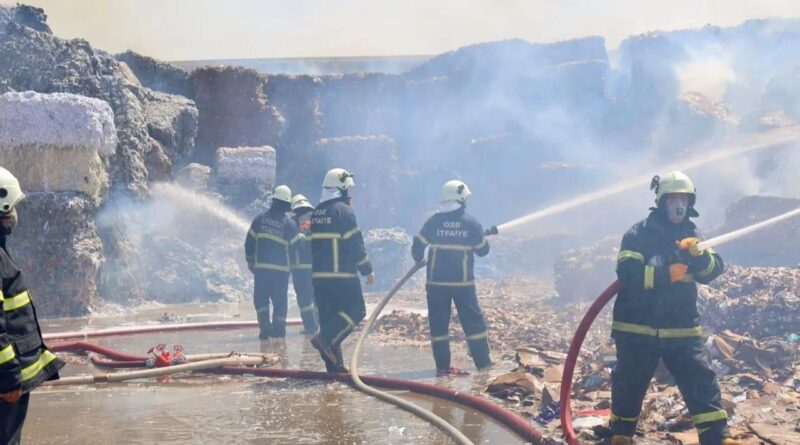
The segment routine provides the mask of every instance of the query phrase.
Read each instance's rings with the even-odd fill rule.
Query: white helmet
[[[302,194],[297,194],[292,198],[291,207],[292,211],[302,208],[308,208],[312,209],[314,208],[310,201]]]
[[[323,183],[324,188],[344,190],[348,190],[355,187],[354,176],[346,170],[341,168],[334,168],[326,173]]]
[[[450,180],[443,185],[442,192],[442,202],[449,201],[454,201],[462,203],[471,195],[471,193],[467,185],[463,181],[457,180]]]
[[[13,174],[3,167],[0,167],[0,213],[10,213],[20,201],[24,199],[25,196],[21,189],[18,179]]]
[[[292,193],[289,187],[285,185],[280,185],[275,188],[273,192],[272,199],[282,201],[289,203],[293,202],[292,201]]]

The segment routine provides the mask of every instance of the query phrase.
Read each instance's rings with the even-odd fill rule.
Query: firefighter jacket
[[[372,273],[372,266],[366,252],[363,236],[357,224],[356,217],[350,205],[345,202],[344,197],[321,202],[314,211],[311,220],[312,254],[313,261],[312,274],[313,279],[340,279],[357,278],[357,272],[364,276]]]
[[[630,340],[642,342],[655,342],[662,340],[674,343],[698,340],[703,334],[697,307],[697,283],[707,284],[723,272],[724,266],[722,259],[713,249],[707,249],[701,256],[691,257],[688,252],[678,250],[675,242],[688,237],[700,237],[695,226],[689,219],[679,224],[673,224],[658,210],[653,210],[647,219],[636,224],[623,236],[617,264],[617,273],[621,287],[614,306],[612,337],[618,340]],[[689,272],[683,281],[671,283],[669,266],[678,262],[688,264]]]
[[[5,245],[6,238],[0,234],[0,273],[2,273],[2,292],[0,298],[2,309],[0,316],[0,394],[20,389],[26,394],[45,381],[59,379],[58,371],[65,364],[45,347],[31,296],[20,271],[7,252]]]
[[[279,209],[271,209],[256,217],[250,227],[245,243],[245,253],[247,262],[254,264],[255,270],[272,270],[290,273],[290,248],[291,242],[299,232],[293,219],[286,213]]]
[[[427,266],[427,284],[434,286],[452,286],[463,287],[474,286],[475,282],[474,273],[474,254],[483,257],[489,253],[490,247],[481,225],[476,219],[466,213],[463,207],[450,212],[437,213],[427,220],[420,232],[413,240],[412,249],[412,257],[417,263],[424,258],[425,248],[429,246],[429,252]]]
[[[311,224],[312,210],[309,210],[305,213],[295,216],[295,221],[298,227],[298,233],[291,241],[291,270],[311,270],[312,264],[311,229]]]

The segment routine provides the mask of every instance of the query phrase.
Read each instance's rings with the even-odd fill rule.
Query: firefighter
[[[18,180],[7,170],[0,166],[0,271],[2,275],[2,290],[0,297],[2,304],[2,312],[0,322],[0,444],[18,444],[27,412],[30,392],[45,381],[59,379],[58,371],[64,366],[64,362],[47,349],[44,345],[31,294],[26,285],[22,273],[7,251],[6,243],[17,223],[16,206],[25,196],[21,190]]]
[[[259,338],[263,340],[273,337],[278,338],[285,337],[286,327],[288,281],[290,272],[290,242],[298,233],[297,227],[290,215],[292,195],[289,187],[282,185],[274,189],[269,209],[254,219],[248,232],[245,243],[245,254],[249,269],[254,273],[254,302],[260,330]],[[272,318],[270,320],[270,300],[273,306]]]
[[[490,247],[480,222],[465,212],[467,198],[472,194],[466,184],[458,180],[451,180],[444,184],[441,203],[437,212],[425,222],[419,234],[415,236],[412,246],[412,257],[418,263],[422,261],[428,246],[427,279],[426,286],[430,335],[437,375],[462,374],[460,370],[450,366],[449,326],[451,315],[451,301],[455,304],[475,366],[480,370],[491,366],[487,327],[477,299],[474,274],[474,254],[483,257],[489,253]]]
[[[373,284],[375,279],[370,261],[367,255],[363,237],[350,204],[350,191],[355,185],[353,175],[341,168],[334,168],[327,173],[324,179],[321,200],[311,216],[312,254],[312,277],[321,330],[311,340],[312,345],[319,350],[328,372],[348,372],[343,363],[341,344],[367,314],[358,273],[365,277],[367,285]]]
[[[311,217],[314,207],[305,196],[298,194],[293,197],[291,206],[294,220],[298,227],[299,233],[291,242],[292,251],[291,266],[292,281],[305,332],[312,334],[316,333],[318,329],[318,319],[316,307],[314,301],[314,292],[311,274],[312,261],[311,248]]]
[[[612,332],[617,351],[617,364],[612,374],[612,405],[611,424],[613,445],[631,444],[645,394],[660,359],[674,377],[690,412],[702,445],[736,445],[740,443],[730,437],[726,411],[722,408],[720,390],[704,348],[704,340],[697,307],[697,283],[707,284],[720,275],[724,268],[722,258],[712,249],[701,250],[698,246],[700,235],[690,218],[699,216],[695,209],[696,191],[691,179],[679,170],[660,177],[654,177],[651,186],[656,195],[656,204],[646,219],[636,224],[623,235],[617,266],[617,273],[621,287],[614,306]]]

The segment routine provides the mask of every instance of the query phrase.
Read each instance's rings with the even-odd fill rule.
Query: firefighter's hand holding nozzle
[[[683,263],[675,263],[671,265],[670,264],[669,269],[670,279],[671,283],[679,282],[685,279],[688,271],[688,265]]]
[[[493,226],[490,228],[485,230],[484,232],[484,236],[489,236],[496,235],[500,232],[499,231],[497,226]]]
[[[681,240],[677,242],[678,248],[682,250],[687,250],[693,256],[700,256],[705,252],[698,248],[699,239],[695,237],[689,237]]]
[[[375,276],[374,272],[372,273],[370,273],[366,278],[366,284],[371,286],[372,285],[375,283]]]

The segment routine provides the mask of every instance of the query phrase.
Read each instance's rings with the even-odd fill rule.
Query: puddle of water
[[[24,434],[24,442],[46,445],[143,444],[362,444],[442,444],[450,442],[439,430],[410,414],[360,393],[343,384],[233,376],[198,376],[177,379],[165,384],[143,381],[106,386],[60,387],[40,390],[34,393]],[[183,344],[186,353],[221,352],[226,351],[275,353],[281,356],[286,367],[319,370],[324,369],[317,353],[297,327],[292,327],[285,340],[258,341],[255,329],[245,330],[152,334],[96,339],[96,343],[134,354],[144,354],[150,346],[160,343]],[[368,341],[360,367],[364,373],[427,381],[480,393],[490,376],[486,373],[476,373],[470,377],[435,379],[430,349],[401,345],[386,345]],[[184,317],[191,315],[192,321],[230,319],[254,319],[251,303],[224,303],[220,304],[167,306],[147,309],[123,316],[44,321],[43,327],[46,332],[136,324],[154,320],[165,311]],[[401,396],[410,398],[455,424],[477,443],[522,443],[515,435],[486,416],[460,406],[405,392]],[[62,374],[71,375],[98,372],[89,365],[69,365]],[[454,348],[454,365],[466,365],[472,362],[460,348]],[[351,337],[345,345],[346,361],[356,338]],[[496,375],[508,367],[502,364],[490,374]]]

